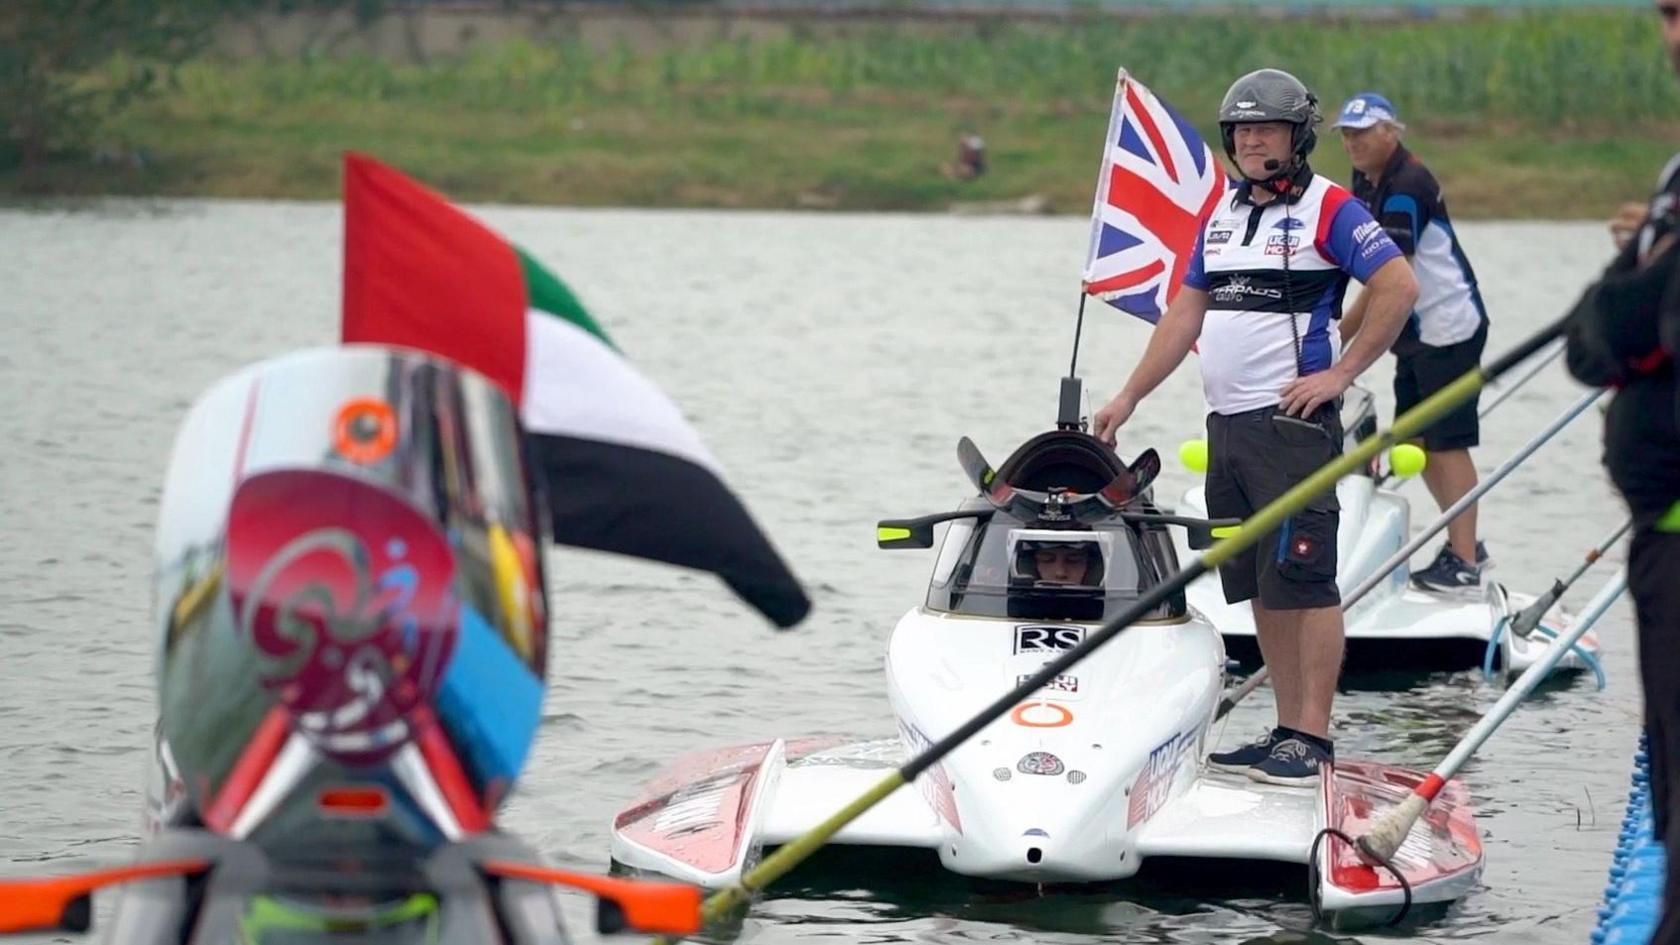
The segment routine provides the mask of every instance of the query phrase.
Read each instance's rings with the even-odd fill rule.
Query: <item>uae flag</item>
[[[514,246],[428,188],[371,158],[349,153],[345,168],[345,260],[342,341],[398,345],[430,351],[478,371],[498,383],[519,406],[552,507],[554,540],[563,544],[626,554],[715,572],[738,594],[780,627],[795,625],[811,607],[799,583],[721,477],[718,464],[674,404],[629,362],[563,283]]]

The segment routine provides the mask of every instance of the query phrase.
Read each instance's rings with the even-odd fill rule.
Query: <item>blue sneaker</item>
[[[1228,752],[1218,752],[1209,754],[1207,760],[1209,767],[1222,770],[1239,772],[1245,771],[1268,757],[1274,746],[1286,738],[1285,734],[1275,727],[1256,741]]]
[[[1447,593],[1457,591],[1475,591],[1481,588],[1482,564],[1470,565],[1463,561],[1448,547],[1443,547],[1431,565],[1423,570],[1412,572],[1411,583],[1420,590],[1438,593]],[[1485,549],[1478,545],[1478,561],[1486,562]]]
[[[1288,737],[1274,745],[1267,757],[1248,769],[1247,776],[1254,781],[1292,787],[1312,787],[1318,784],[1321,766],[1333,764],[1333,748],[1330,752],[1303,738]]]

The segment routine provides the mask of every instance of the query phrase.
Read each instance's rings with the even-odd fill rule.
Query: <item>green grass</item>
[[[1264,64],[1290,68],[1320,92],[1329,111],[1351,92],[1376,86],[1396,100],[1414,130],[1408,137],[1445,183],[1457,214],[1488,217],[1594,217],[1646,190],[1680,131],[1680,93],[1661,50],[1653,14],[1641,11],[1575,11],[1401,23],[1165,15],[1056,25],[996,25],[924,36],[901,30],[752,41],[722,39],[693,48],[597,51],[572,41],[545,46],[517,43],[422,67],[364,59],[190,63],[165,94],[114,119],[101,136],[150,157],[144,169],[61,162],[30,174],[0,176],[0,192],[103,192],[328,198],[336,192],[339,152],[359,148],[398,164],[462,199],[563,204],[941,209],[953,202],[1044,194],[1054,210],[1078,213],[1088,208],[1116,66],[1124,65],[1213,135],[1212,112],[1231,77]],[[952,182],[938,172],[964,128],[987,137],[991,170],[975,183]],[[1339,179],[1347,172],[1333,133],[1326,131],[1317,165]]]

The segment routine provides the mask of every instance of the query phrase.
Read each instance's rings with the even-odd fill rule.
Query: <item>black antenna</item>
[[[1076,328],[1068,377],[1077,377],[1077,361],[1082,330],[1084,309],[1088,296],[1082,285],[1076,319]]]
[[[1082,398],[1082,385],[1077,373],[1077,361],[1082,330],[1084,309],[1088,296],[1082,285],[1076,320],[1076,328],[1068,375],[1061,380],[1056,427],[1061,430],[1084,430],[1081,416]]]

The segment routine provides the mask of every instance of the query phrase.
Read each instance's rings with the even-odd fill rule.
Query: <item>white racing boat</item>
[[[1443,668],[1485,664],[1492,648],[1492,664],[1513,675],[1527,669],[1573,618],[1559,608],[1552,611],[1530,636],[1504,632],[1515,614],[1536,600],[1535,596],[1509,591],[1497,582],[1484,580],[1482,587],[1466,594],[1450,595],[1423,591],[1411,586],[1409,569],[1404,563],[1347,611],[1348,662],[1354,666]],[[1338,536],[1338,583],[1344,596],[1367,579],[1411,537],[1410,502],[1395,489],[1383,487],[1374,468],[1342,479],[1336,489],[1341,509]],[[1187,592],[1189,605],[1221,632],[1233,657],[1245,662],[1259,661],[1251,605],[1226,603],[1218,575],[1211,573],[1193,582]],[[1347,392],[1342,416],[1349,446],[1377,431],[1374,406],[1369,392],[1356,387]],[[1599,650],[1597,637],[1589,631],[1558,665],[1558,672],[1591,669]],[[1191,517],[1207,515],[1202,487],[1188,489],[1178,510]],[[1190,529],[1173,528],[1179,554],[1193,554],[1192,546],[1205,546]]]
[[[929,850],[944,867],[961,875],[1031,883],[1125,880],[1153,857],[1183,857],[1307,864],[1312,902],[1326,913],[1389,916],[1405,903],[1449,903],[1475,886],[1484,858],[1465,789],[1454,781],[1414,827],[1392,863],[1405,880],[1366,862],[1329,828],[1351,837],[1406,795],[1425,775],[1373,762],[1341,761],[1313,788],[1272,786],[1206,768],[1203,757],[1225,680],[1226,653],[1219,629],[1177,597],[960,746],[915,781],[842,828],[830,843]],[[781,739],[689,754],[664,769],[614,821],[611,855],[617,864],[717,888],[738,878],[762,851],[805,833],[1119,612],[1179,568],[1168,516],[1153,505],[1148,486],[1161,465],[1152,449],[1128,467],[1094,438],[1067,428],[1039,435],[1020,447],[995,474],[965,440],[962,462],[983,493],[950,513],[881,524],[883,547],[932,547],[934,523],[948,522],[924,603],[907,612],[892,632],[886,657],[887,691],[899,737],[885,740]]]

